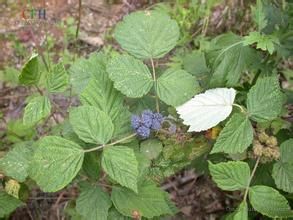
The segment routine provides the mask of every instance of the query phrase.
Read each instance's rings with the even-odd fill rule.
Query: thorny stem
[[[149,60],[151,61],[152,69],[153,80],[155,84],[155,90],[156,94],[155,95],[156,105],[156,109],[158,113],[160,112],[159,105],[159,101],[157,93],[157,83],[156,74],[154,62],[152,58]]]
[[[247,199],[249,188],[252,180],[255,174],[257,168],[260,161],[260,157],[258,157],[255,164],[249,179],[246,189],[244,194],[243,201],[246,201]]]
[[[102,148],[115,145],[116,144],[123,142],[137,135],[135,134],[137,133],[134,133],[130,135],[116,141],[105,145],[100,145],[96,147],[86,150],[84,150],[85,154],[87,152],[90,152],[102,149]]]

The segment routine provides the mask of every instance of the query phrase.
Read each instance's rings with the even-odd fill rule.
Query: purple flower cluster
[[[152,129],[156,131],[162,128],[161,127],[161,126],[164,120],[164,117],[159,113],[154,113],[150,110],[144,110],[140,116],[138,115],[132,115],[131,122],[132,127],[140,137],[145,138],[149,137]]]

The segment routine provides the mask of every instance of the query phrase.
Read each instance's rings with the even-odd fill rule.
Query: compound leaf
[[[137,185],[139,173],[138,168],[138,162],[137,160],[133,149],[123,146],[112,146],[110,147],[106,147],[103,152],[102,161],[102,166],[105,172],[113,179],[123,186],[133,190],[133,191],[137,192]]]
[[[0,159],[0,168],[4,173],[7,176],[9,176],[18,181],[21,182],[25,181],[25,180],[28,175],[29,161],[30,163],[33,153],[32,142],[22,142],[24,143],[15,144],[15,145],[12,150],[9,151],[4,157]]]
[[[126,188],[120,187],[114,187],[113,189],[111,198],[117,210],[121,213],[126,216],[132,217],[134,212],[137,212],[141,216],[148,218],[151,218],[167,214],[174,214],[169,205],[170,201],[169,202],[164,191],[157,187],[151,182],[144,182],[138,189],[138,194]]]
[[[107,72],[109,73],[109,77],[114,81],[114,87],[120,91],[125,95],[129,97],[134,98],[141,97],[150,91],[150,90],[153,85],[153,81],[150,72],[148,68],[143,62],[132,57],[128,55],[118,55],[109,62],[107,66]]]
[[[170,17],[165,13],[161,13],[154,11],[144,11],[146,12],[139,11],[141,12],[136,12],[124,17],[123,21],[118,24],[115,29],[114,36],[122,48],[134,56],[141,59],[158,58],[162,57],[172,49],[175,47],[177,42],[179,38],[179,28],[175,20],[170,19]]]
[[[83,216],[84,219],[91,220],[107,220],[108,214],[108,212],[112,204],[112,203],[108,194],[103,191],[99,186],[87,186],[81,188],[81,192],[79,196],[76,201],[76,209],[79,214]]]
[[[81,106],[76,108],[71,109],[69,116],[69,119],[74,131],[79,137],[81,139],[87,143],[101,144],[105,144],[112,138],[114,127],[110,117],[105,113],[101,111],[97,108],[93,106]]]
[[[266,77],[258,79],[256,83],[250,90],[247,97],[247,106],[250,117],[254,120],[258,122],[264,122],[272,120],[280,115],[282,108],[283,100],[283,96],[281,92],[278,80],[276,76],[272,76],[270,77]]]
[[[267,186],[257,185],[258,186],[254,186],[249,189],[249,196],[250,202],[254,209],[262,214],[272,218],[276,218],[291,217],[293,216],[293,211],[291,210],[287,200],[276,190],[273,188]]]
[[[33,54],[30,58],[25,64],[19,76],[19,81],[21,84],[28,85],[35,85],[38,83],[40,76],[39,71],[38,54]]]
[[[252,143],[253,137],[253,129],[251,124],[247,116],[244,115],[239,113],[235,113],[227,123],[217,139],[212,151],[212,153],[221,152],[232,154],[241,153]]]
[[[199,90],[199,85],[195,77],[194,77],[185,71],[184,70],[168,69],[162,76],[158,78],[157,83],[157,93],[160,99],[166,103],[166,104],[174,106],[178,106],[182,104],[188,100],[196,94]]]
[[[213,163],[209,162],[209,169],[213,180],[221,189],[231,191],[245,189],[247,186],[250,176],[250,169],[247,163],[239,161],[232,161],[228,162],[224,162],[216,164],[211,164]]]
[[[63,188],[70,183],[77,174],[82,166],[84,155],[83,149],[80,146],[73,142],[60,137],[54,136],[48,136],[38,141],[38,146],[35,151],[30,167],[30,176],[40,187],[43,191],[48,192],[55,192]]]
[[[188,131],[195,131],[200,132],[198,131],[206,130],[216,125],[220,122],[224,120],[229,116],[232,111],[232,105],[235,98],[236,92],[233,88],[227,89],[229,88],[217,88],[208,90],[204,93],[197,95],[193,98],[184,104],[176,108],[178,113],[183,120],[183,124],[191,126]]]
[[[51,104],[49,98],[46,96],[38,96],[31,99],[25,108],[24,112],[23,121],[24,125],[33,125],[39,122],[40,120],[45,118],[48,117],[51,111]]]
[[[52,72],[49,72],[47,79],[47,85],[48,91],[52,93],[63,92],[65,91],[68,85],[69,81],[69,77],[67,73],[63,64],[61,62],[55,65],[54,66]]]

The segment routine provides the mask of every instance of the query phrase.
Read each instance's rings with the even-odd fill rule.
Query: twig
[[[137,135],[136,134],[135,132],[134,134],[132,134],[121,139],[116,141],[109,144],[104,145],[100,145],[96,147],[86,150],[84,150],[85,154],[87,152],[91,152],[94,151],[99,150],[105,147],[112,146],[119,143],[123,142]]]
[[[79,9],[78,20],[76,32],[76,36],[75,36],[77,40],[78,36],[80,27],[81,19],[82,4],[82,0],[79,0],[79,4],[78,5]]]
[[[157,83],[156,74],[154,62],[152,58],[149,60],[151,61],[152,69],[153,80],[155,84],[155,92],[156,92],[155,96],[156,104],[156,108],[157,112],[160,112],[159,103],[159,101],[157,93]]]

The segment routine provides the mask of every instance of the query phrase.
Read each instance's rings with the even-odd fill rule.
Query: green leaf
[[[253,128],[247,116],[244,115],[240,113],[235,113],[227,123],[217,139],[215,144],[211,153],[223,152],[226,153],[230,154],[241,153],[245,151],[249,146],[252,142],[253,138]]]
[[[96,152],[87,152],[84,157],[84,161],[82,167],[82,169],[89,178],[94,180],[98,180],[100,176],[100,159],[99,154],[98,156]]]
[[[150,140],[143,141],[140,146],[140,150],[142,154],[144,154],[147,158],[151,160],[157,158],[162,151],[163,147],[162,143],[159,140],[155,139],[148,139]]]
[[[282,111],[283,97],[282,93],[281,93],[278,80],[276,76],[272,76],[270,77],[266,77],[258,79],[256,83],[250,90],[247,97],[247,106],[250,117],[254,120],[258,122],[264,122],[272,120],[280,115],[281,111]]]
[[[110,117],[105,113],[101,111],[97,108],[92,106],[82,106],[75,108],[71,109],[69,115],[69,119],[74,131],[79,137],[81,139],[87,143],[102,144],[106,144],[112,137],[114,129],[113,124]]]
[[[86,186],[88,187],[83,187],[79,196],[76,201],[76,209],[78,213],[82,215],[84,219],[91,220],[107,220],[108,215],[108,211],[112,204],[112,203],[108,194],[103,191],[99,186]]]
[[[162,76],[158,78],[157,83],[157,93],[160,99],[166,103],[166,104],[171,105],[175,107],[180,105],[184,103],[196,94],[200,90],[198,82],[195,80],[197,79],[185,71],[184,70],[168,69]]]
[[[111,198],[117,210],[121,213],[126,216],[132,217],[134,211],[137,212],[141,216],[148,218],[152,218],[156,216],[159,216],[167,214],[173,214],[173,212],[169,206],[169,201],[167,200],[165,192],[163,191],[152,183],[147,181],[142,184],[138,189],[138,194],[128,189],[121,187],[113,187],[112,194]]]
[[[92,77],[99,77],[102,75],[106,74],[106,58],[105,54],[101,53],[97,53],[95,52],[91,54],[90,55],[88,59],[86,59],[82,58],[73,63],[73,64],[68,71],[69,71],[70,75],[70,79],[72,86],[73,92],[77,94],[80,94],[87,85]]]
[[[80,95],[80,99],[83,105],[89,105],[97,107],[100,110],[108,114],[112,120],[114,127],[114,131],[113,138],[118,136],[129,132],[131,128],[130,125],[130,113],[127,108],[123,105],[124,101],[124,96],[113,87],[113,82],[105,75],[100,75],[101,77],[97,77],[92,79],[84,90]]]
[[[158,58],[162,57],[172,49],[175,47],[177,42],[179,38],[179,28],[175,20],[170,19],[170,17],[165,13],[159,13],[155,11],[139,11],[141,12],[136,12],[124,17],[123,21],[118,24],[115,29],[114,36],[122,48],[134,56],[141,59]]]
[[[248,209],[246,201],[245,201],[243,202],[242,202],[236,210],[236,211],[231,214],[226,218],[224,219],[227,220],[248,220]]]
[[[118,55],[113,58],[107,65],[107,72],[109,73],[109,77],[114,81],[114,87],[120,91],[125,95],[132,98],[142,97],[144,95],[149,92],[153,85],[153,81],[150,72],[148,68],[143,62],[132,57],[128,55]]]
[[[40,77],[39,70],[38,58],[38,54],[33,54],[30,58],[25,64],[19,76],[19,81],[21,84],[28,85],[36,85],[38,82]]]
[[[211,164],[213,163],[209,162],[209,169],[212,176],[212,178],[221,189],[231,191],[244,189],[247,187],[250,176],[250,169],[247,163],[239,161],[231,161],[229,162],[224,162],[216,164]]]
[[[250,32],[249,35],[244,38],[244,45],[251,45],[255,43],[256,43],[256,48],[264,51],[268,51],[272,55],[275,49],[275,44],[279,44],[279,41],[277,37],[273,35],[268,35],[262,34],[258,32]]]
[[[105,172],[113,179],[123,186],[133,190],[133,191],[137,192],[137,183],[139,174],[138,169],[138,162],[137,160],[133,149],[123,146],[113,146],[109,147],[106,147],[103,151],[102,162],[102,166]]]
[[[25,180],[28,175],[29,161],[30,163],[33,153],[32,142],[24,142],[15,145],[12,150],[9,151],[4,157],[0,159],[0,170],[2,170],[6,176],[9,176],[18,181],[21,182],[25,181]]]
[[[262,0],[257,0],[256,7],[252,7],[252,17],[255,22],[258,26],[258,30],[260,31],[266,27],[267,26],[267,22],[266,15],[265,16]]]
[[[293,139],[289,139],[281,144],[280,149],[280,160],[275,163],[273,167],[272,175],[276,184],[278,188],[290,193],[293,193],[293,164],[292,160],[293,154]]]
[[[288,202],[278,191],[271,187],[258,185],[259,186],[254,186],[249,189],[249,196],[250,202],[253,208],[260,213],[269,217],[274,218],[292,217],[293,213],[289,206]]]
[[[252,62],[256,62],[256,57],[255,53],[252,49],[247,46],[244,46],[242,39],[238,36],[230,33],[228,34],[222,35],[216,38],[212,42],[213,48],[213,52],[216,54],[215,58],[213,62],[213,74],[210,81],[210,86],[214,87],[227,86],[236,86],[240,79],[242,73],[250,66]]]
[[[21,201],[10,195],[4,192],[1,192],[0,190],[0,218],[5,218],[3,217],[7,216],[17,208],[20,206],[24,205]]]
[[[133,219],[122,215],[113,207],[109,210],[108,217],[108,219],[106,220],[130,220]]]
[[[30,167],[30,176],[40,187],[43,191],[48,192],[55,192],[63,188],[70,183],[77,174],[82,166],[84,155],[83,149],[80,146],[73,142],[60,137],[54,136],[48,136],[38,141],[38,146],[35,151]]]
[[[39,122],[40,120],[45,118],[48,117],[51,111],[51,104],[49,98],[46,96],[38,96],[31,99],[25,108],[24,111],[23,121],[24,125],[33,125]]]
[[[48,74],[47,83],[47,85],[48,91],[52,93],[63,92],[65,91],[68,85],[69,81],[69,77],[64,67],[63,62],[62,64],[61,62],[53,66],[53,71]]]

